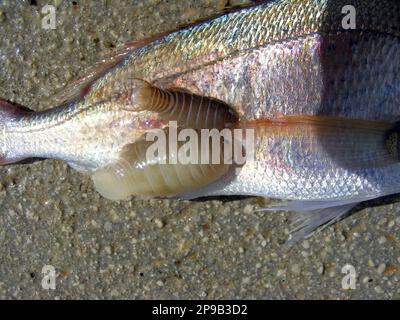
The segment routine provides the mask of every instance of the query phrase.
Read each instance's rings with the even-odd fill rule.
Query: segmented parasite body
[[[173,163],[168,159],[170,154],[177,157],[177,152],[170,152],[168,140],[166,143],[166,149],[164,153],[154,157],[148,156],[147,152],[153,143],[142,139],[130,145],[125,146],[120,155],[120,159],[110,165],[96,171],[93,175],[94,184],[97,190],[104,196],[113,200],[121,200],[128,199],[133,193],[143,197],[160,197],[173,196],[177,194],[195,190],[221,178],[228,172],[230,165],[224,162],[223,143],[221,139],[219,143],[221,152],[218,156],[219,159],[213,164],[211,160],[213,156],[213,151],[210,143],[207,151],[201,147],[200,134],[198,134],[195,140],[190,140],[192,148],[196,148],[197,155],[208,151],[210,160],[203,164],[199,161],[190,162],[174,161]],[[178,141],[177,148],[182,148],[185,143]]]
[[[134,86],[133,91],[142,93],[138,96],[134,96],[133,100],[136,108],[157,113],[160,118],[166,120],[176,121],[179,126],[188,128],[199,129],[216,129],[233,128],[238,120],[238,116],[234,110],[229,106],[223,102],[212,98],[207,98],[177,89],[163,90],[150,85],[150,84],[143,82],[138,86],[142,89],[140,91]],[[135,80],[136,83],[141,81]]]

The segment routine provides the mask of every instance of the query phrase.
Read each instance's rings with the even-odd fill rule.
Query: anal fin
[[[79,172],[80,173],[85,174],[89,174],[91,171],[86,167],[80,164],[73,162],[68,162],[68,165],[73,169]]]
[[[371,200],[379,197],[382,195],[372,195],[370,196],[358,197],[351,199],[325,200],[313,201],[302,201],[300,200],[288,201],[266,207],[256,211],[267,211],[271,212],[276,211],[286,211],[293,212],[294,216],[291,223],[290,237],[288,241],[288,245],[292,245],[304,239],[311,237],[315,232],[320,231],[340,220],[361,202]]]

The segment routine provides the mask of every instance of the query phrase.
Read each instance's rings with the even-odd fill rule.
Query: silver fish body
[[[233,105],[240,106],[242,114],[249,119],[270,118],[279,115],[303,114],[310,115],[327,115],[369,120],[399,121],[400,112],[400,38],[391,36],[385,36],[367,32],[362,33],[337,34],[329,36],[314,34],[284,43],[280,42],[254,51],[247,55],[225,60],[217,66],[211,66],[196,72],[196,76],[186,74],[175,79],[175,84],[192,83],[190,90],[199,90],[207,95],[216,96]],[[265,195],[275,198],[309,200],[354,198],[395,193],[400,190],[399,164],[382,167],[375,167],[372,162],[370,168],[355,169],[342,167],[322,151],[306,155],[304,151],[304,144],[301,137],[281,137],[272,135],[261,137],[257,142],[256,151],[257,157],[256,161],[247,163],[237,176],[225,185],[220,182],[205,190],[207,195],[232,194]],[[192,79],[205,79],[210,70],[214,70],[213,82],[228,86],[219,97],[217,91],[218,86],[210,86],[203,81],[197,82]],[[330,52],[322,52],[322,46],[331,46]],[[245,84],[252,83],[251,90]],[[232,70],[227,74],[221,70]],[[247,65],[244,61],[252,61]]]
[[[80,99],[56,110],[39,114],[27,114],[4,125],[7,158],[43,157],[63,159],[82,171],[93,172],[116,160],[119,152],[124,146],[135,141],[148,129],[160,126],[160,119],[149,112],[133,112],[124,108],[125,100],[112,95],[127,78],[142,78],[162,88],[179,87],[199,95],[216,98],[232,106],[239,114],[242,121],[269,118],[279,115],[328,115],[359,119],[396,121],[400,115],[400,7],[397,1],[375,1],[281,0],[247,8],[164,36],[133,51],[129,56],[103,76],[94,81],[89,92]],[[210,195],[256,195],[295,200],[363,200],[400,191],[400,164],[392,164],[381,166],[343,167],[321,147],[307,153],[304,147],[313,139],[313,146],[321,144],[320,137],[284,136],[270,132],[258,136],[255,148],[256,161],[246,163],[239,172],[186,196],[191,197]],[[357,30],[345,30],[341,24],[344,16],[341,8],[352,3],[357,11]]]

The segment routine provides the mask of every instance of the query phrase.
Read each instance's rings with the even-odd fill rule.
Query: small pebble
[[[266,247],[267,243],[266,239],[265,241],[264,239],[261,243],[262,248],[263,247]]]
[[[378,243],[380,244],[384,244],[387,240],[386,237],[382,236],[378,239]]]
[[[371,267],[375,267],[375,263],[370,259],[368,261],[368,266]]]
[[[318,274],[322,275],[324,273],[325,269],[323,264],[321,264],[317,270]]]
[[[291,266],[291,269],[292,273],[296,274],[296,275],[300,274],[301,270],[300,266],[297,264],[295,264]]]
[[[244,211],[245,214],[250,214],[254,212],[253,206],[249,204],[245,206]]]
[[[310,248],[310,244],[308,240],[304,240],[306,241],[303,241],[302,245],[305,250],[306,248],[306,250]]]
[[[366,284],[369,282],[370,278],[367,276],[365,276],[362,280],[363,283]]]
[[[110,222],[106,222],[104,225],[104,229],[108,232],[110,232],[112,229],[112,224]]]
[[[245,277],[247,278],[243,278],[242,281],[243,284],[247,284],[250,283],[251,279],[250,277]]]
[[[155,283],[160,287],[162,287],[164,284],[164,282],[160,280]]]
[[[385,218],[383,218],[378,221],[378,225],[382,225],[386,223],[387,221],[387,219]]]
[[[384,292],[382,288],[380,286],[376,286],[374,289],[378,294],[382,294]]]
[[[161,219],[157,218],[154,220],[154,221],[157,227],[161,229],[162,228],[164,227],[164,223]]]
[[[115,223],[120,221],[120,218],[116,211],[113,208],[110,212],[110,215],[111,221]]]
[[[276,275],[279,279],[280,278],[284,277],[286,273],[285,274],[285,270],[278,270]]]
[[[110,246],[105,246],[104,248],[104,252],[109,255],[112,253],[112,250]]]
[[[380,263],[377,269],[377,271],[379,274],[383,274],[384,273],[386,269],[386,265],[385,263],[381,263],[381,265]]]
[[[133,210],[129,212],[129,217],[132,218],[136,218],[137,214],[136,211]]]

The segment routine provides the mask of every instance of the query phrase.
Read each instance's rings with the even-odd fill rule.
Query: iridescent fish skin
[[[42,157],[62,159],[82,170],[94,171],[116,160],[118,152],[127,144],[134,142],[148,128],[160,126],[160,118],[145,112],[137,113],[124,107],[129,103],[126,97],[112,94],[122,90],[119,84],[131,78],[143,79],[162,88],[179,87],[199,95],[217,98],[232,106],[239,114],[242,121],[267,118],[280,114],[330,115],[371,120],[396,121],[400,115],[400,5],[398,1],[324,0],[284,0],[270,2],[240,10],[162,37],[133,51],[124,61],[93,83],[89,92],[79,100],[59,109],[37,115],[28,115],[7,124],[6,144],[9,158]],[[248,194],[288,199],[307,200],[366,198],[400,191],[400,166],[396,164],[379,167],[343,168],[334,161],[330,161],[322,151],[303,157],[301,137],[282,137],[270,132],[258,136],[256,143],[256,161],[246,164],[238,174],[188,196]],[[344,15],[341,8],[352,4],[356,9],[356,30],[344,30],[342,24]]]

